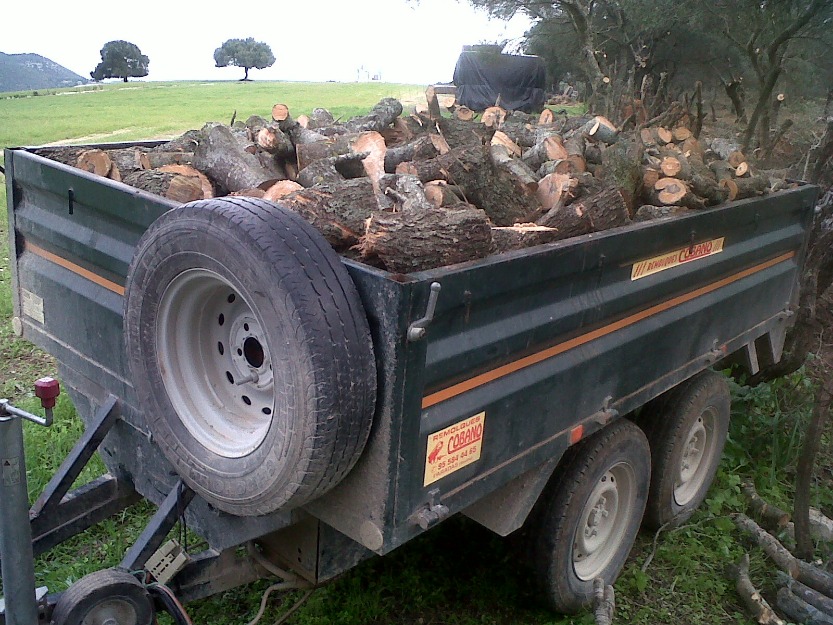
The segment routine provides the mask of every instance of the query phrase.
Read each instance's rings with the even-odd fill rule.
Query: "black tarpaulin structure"
[[[479,112],[490,106],[494,106],[499,99],[500,106],[508,110],[521,110],[527,112],[538,110],[544,105],[545,99],[546,70],[541,59],[536,56],[514,55],[503,54],[490,51],[464,50],[459,57],[454,71],[453,82],[457,88],[457,102]]]

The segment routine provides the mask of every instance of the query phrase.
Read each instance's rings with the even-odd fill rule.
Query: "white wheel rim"
[[[129,602],[117,599],[110,599],[102,602],[92,608],[84,617],[81,625],[138,625],[138,616],[133,605]]]
[[[687,505],[696,497],[707,478],[713,463],[717,445],[716,428],[716,413],[713,407],[707,407],[692,425],[685,439],[674,488],[674,498],[677,505],[682,506]]]
[[[229,282],[214,272],[202,269],[184,271],[171,281],[161,299],[157,319],[156,346],[165,390],[182,424],[197,441],[212,453],[228,458],[240,458],[256,450],[266,437],[275,407],[272,359],[263,329],[251,306]]]
[[[595,485],[581,514],[573,545],[573,567],[578,578],[584,581],[590,581],[596,578],[608,565],[618,552],[627,531],[636,496],[636,479],[632,468],[624,463],[618,463],[602,475]]]

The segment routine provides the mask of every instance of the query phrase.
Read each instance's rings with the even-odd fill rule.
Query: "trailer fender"
[[[559,463],[561,456],[559,455],[537,467],[522,474],[463,510],[463,514],[501,536],[507,536],[522,526]]]

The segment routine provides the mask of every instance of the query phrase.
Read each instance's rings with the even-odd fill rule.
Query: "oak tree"
[[[98,81],[107,78],[122,78],[124,82],[128,82],[128,77],[143,77],[148,75],[149,58],[141,53],[139,47],[130,42],[122,40],[115,40],[105,43],[100,52],[102,60],[90,74],[93,80]]]
[[[269,45],[263,42],[259,42],[250,37],[245,39],[229,39],[213,52],[216,67],[226,67],[230,65],[244,68],[244,80],[249,80],[249,70],[253,68],[263,69],[272,65],[276,60]]]

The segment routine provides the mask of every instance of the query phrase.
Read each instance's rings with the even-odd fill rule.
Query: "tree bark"
[[[491,251],[491,230],[485,213],[477,208],[459,208],[437,209],[426,211],[403,211],[396,213],[377,211],[372,214],[360,245],[363,258],[378,257],[389,271],[399,273],[410,273],[486,257]]]

